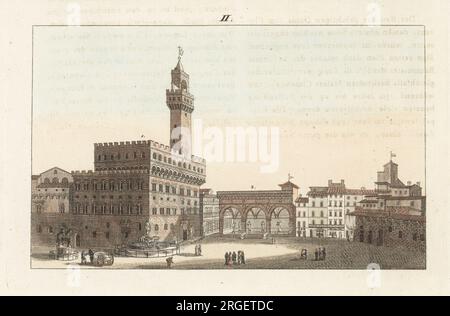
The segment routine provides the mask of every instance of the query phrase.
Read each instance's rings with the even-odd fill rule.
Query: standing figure
[[[325,247],[323,247],[322,252],[322,260],[325,260],[326,256],[326,252]]]
[[[229,258],[228,253],[229,252],[225,252],[224,259],[225,257],[225,263],[223,264],[228,265]]]
[[[244,251],[241,251],[241,263],[243,264],[247,263],[245,261],[245,256]]]
[[[201,244],[199,244],[198,247],[198,255],[201,256],[202,255],[202,251]]]
[[[173,263],[173,257],[168,257],[166,260],[167,268],[170,269]]]
[[[314,253],[315,255],[315,261],[319,260],[318,259],[318,257],[319,253],[317,248],[316,248]]]
[[[232,256],[232,260],[234,266],[237,262],[237,256],[235,251],[233,251]]]
[[[82,250],[81,255],[81,265],[87,264],[86,263],[86,259],[85,252],[86,251]]]
[[[94,259],[94,251],[91,249],[89,249],[88,253],[89,255],[91,265],[92,264]]]

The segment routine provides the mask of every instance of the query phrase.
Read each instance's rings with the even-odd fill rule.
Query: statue
[[[56,242],[58,247],[71,247],[71,240],[72,230],[68,228],[64,225],[61,226],[60,230],[56,236]]]
[[[151,229],[151,225],[149,221],[147,220],[145,224],[146,236],[150,237]]]
[[[178,46],[178,60],[180,61],[182,56],[184,52],[184,51],[181,46]]]

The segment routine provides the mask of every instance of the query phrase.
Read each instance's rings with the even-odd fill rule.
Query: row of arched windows
[[[32,195],[32,199],[40,199],[38,200],[47,199],[67,199],[67,195],[65,194],[61,195],[56,193],[54,194],[48,194],[38,193],[40,194],[36,194]]]
[[[154,226],[154,231],[157,232],[159,231],[159,226],[160,225],[156,224]],[[165,230],[168,230],[169,228],[169,226],[166,222],[163,226],[164,231]],[[174,228],[174,224],[169,225],[171,226],[171,230],[175,229]]]
[[[143,208],[141,204],[134,204],[136,205],[128,204],[98,204],[76,203],[71,210],[75,214],[80,214],[111,215],[143,215]]]
[[[188,103],[188,104],[192,104],[192,100],[188,98],[184,97],[182,98],[178,96],[176,98],[175,96],[171,97],[170,96],[166,99],[168,99],[168,101],[180,101],[182,100]],[[187,86],[185,81],[183,79],[182,85],[182,89],[187,89]],[[183,84],[184,82],[184,86]]]
[[[75,191],[87,191],[91,189],[98,191],[99,190],[117,191],[138,190],[143,190],[147,187],[145,181],[138,180],[108,181],[106,180],[98,182],[94,180],[92,182],[74,183]]]
[[[69,183],[68,178],[64,177],[60,180],[62,181],[60,183],[59,178],[55,177],[50,181],[50,179],[46,177],[45,179],[44,177],[43,183],[46,184],[57,184],[61,183],[63,184],[67,184]]]
[[[171,157],[167,157],[160,154],[157,154],[155,151],[152,156],[153,159],[155,160],[162,161],[165,163],[171,164],[174,166],[178,166],[178,167],[186,169],[195,171],[201,173],[203,173],[203,169],[192,165],[188,163],[188,164],[185,162],[178,161],[178,163],[173,159]]]
[[[130,159],[136,159],[140,158],[145,159],[146,157],[146,153],[144,152],[136,152],[136,151],[131,153],[127,152],[123,154],[119,152],[120,153],[114,154],[115,153],[105,154],[98,154],[97,157],[97,161],[111,161],[125,159],[125,160]]]
[[[157,183],[153,182],[151,188],[152,192],[157,192],[169,194],[177,194],[177,193],[182,196],[193,197],[198,197],[198,191],[199,190],[182,187],[177,188],[177,186],[163,183]]]

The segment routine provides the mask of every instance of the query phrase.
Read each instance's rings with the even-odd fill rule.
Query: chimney
[[[361,187],[361,190],[366,190],[366,188],[365,187]]]
[[[332,182],[332,181],[330,178],[328,181],[328,186],[331,186]]]
[[[407,181],[407,185],[410,186],[411,185],[411,181]]]
[[[416,182],[416,183],[420,188],[420,182]]]
[[[344,179],[339,180],[341,181],[341,184],[344,184]]]

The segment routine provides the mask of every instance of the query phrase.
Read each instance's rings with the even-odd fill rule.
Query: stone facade
[[[160,240],[186,240],[202,235],[200,212],[200,187],[206,180],[206,167],[204,159],[190,155],[190,142],[186,142],[182,150],[174,150],[176,143],[171,141],[171,147],[151,140],[99,143],[94,144],[94,170],[68,172],[58,168],[53,168],[37,176],[32,176],[32,245],[54,245],[57,231],[62,227],[69,228],[73,237],[72,244],[78,247],[111,247],[135,241],[144,234],[146,223],[150,223],[150,234]],[[184,134],[177,138],[190,136],[190,116],[193,110],[193,96],[178,100],[178,95],[184,98],[189,86],[189,76],[185,73],[180,60],[172,73],[172,87],[167,92],[168,105],[171,112],[171,137],[174,124],[181,124],[176,120],[181,120],[184,128],[189,130],[189,135]],[[184,118],[188,113],[189,119]]]
[[[214,234],[219,233],[219,217],[220,209],[219,200],[216,194],[210,189],[200,189],[200,205],[202,228],[202,236],[206,236]]]
[[[367,195],[349,215],[353,218],[355,234],[354,232],[353,240],[370,243],[378,245],[412,247],[421,249],[425,248],[426,197],[422,195],[422,190],[420,183],[412,184],[408,181],[406,185],[398,178],[398,165],[391,160],[383,166],[383,170],[377,173],[376,189],[374,194]]]
[[[416,210],[406,207],[387,207],[385,211],[376,210],[372,211],[365,210],[361,208],[357,208],[354,213],[356,220],[356,227],[354,241],[363,242],[380,246],[413,248],[416,249],[425,250],[426,244],[426,223],[425,216]]]
[[[220,234],[232,234],[261,235],[265,234],[278,235],[295,235],[295,207],[294,202],[298,195],[298,187],[289,181],[280,185],[281,190],[224,191],[218,191],[217,195],[219,199],[220,211],[220,222],[219,224]]]
[[[366,195],[375,193],[375,190],[368,190],[364,188],[358,189],[350,189],[345,186],[345,181],[334,182],[330,179],[327,186],[315,186],[311,187],[306,197],[297,199],[297,213],[301,215],[297,220],[297,235],[302,237],[321,238],[328,237],[326,238],[352,239],[354,222],[352,223],[353,218],[348,216],[354,210],[356,206]]]

